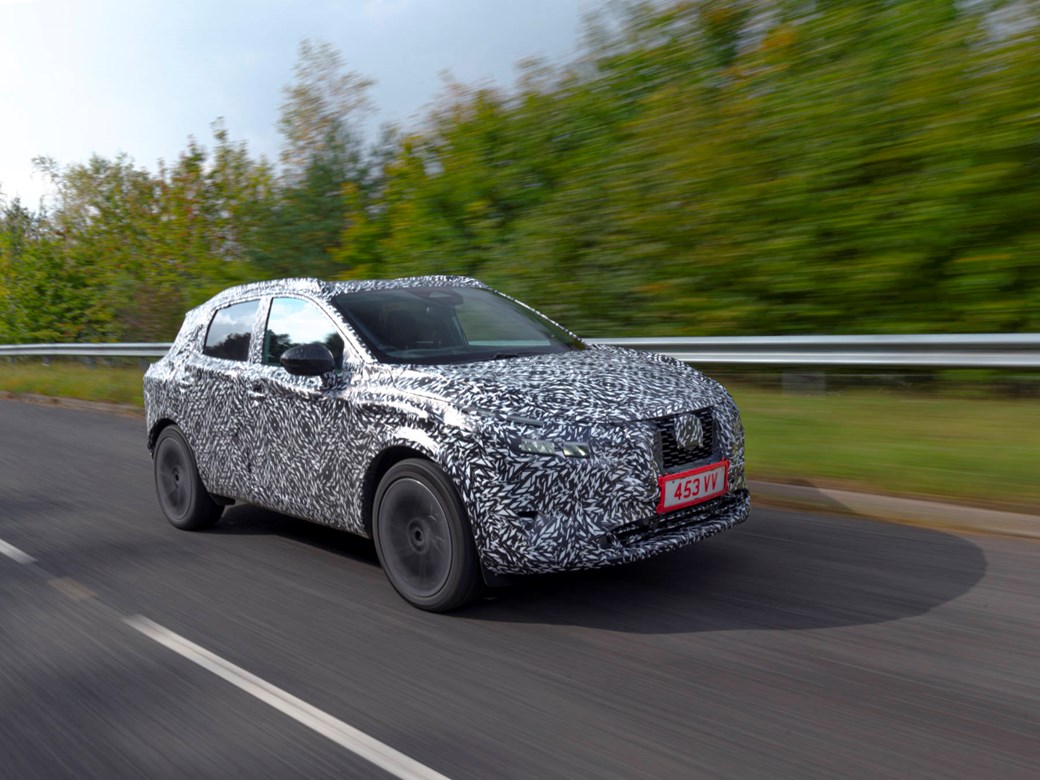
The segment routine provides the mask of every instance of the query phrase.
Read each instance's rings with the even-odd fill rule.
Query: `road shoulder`
[[[946,530],[1035,538],[1040,538],[1040,516],[930,501],[807,486],[754,481],[750,482],[753,504],[773,507],[842,514]]]

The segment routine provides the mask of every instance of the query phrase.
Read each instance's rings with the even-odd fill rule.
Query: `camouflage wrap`
[[[388,281],[323,283],[316,280],[281,280],[230,288],[189,313],[172,348],[144,377],[149,448],[162,425],[173,422],[182,429],[196,457],[202,480],[210,492],[368,536],[370,499],[381,455],[405,448],[438,464],[453,482],[464,504],[483,568],[491,573],[516,574],[579,569],[637,560],[697,541],[745,520],[750,508],[744,481],[744,436],[737,408],[724,388],[698,371],[666,356],[608,347],[480,362],[439,365],[394,365],[379,363],[332,306],[332,297],[351,290],[413,286],[483,286],[475,280],[457,277],[423,277]],[[346,344],[343,373],[331,378],[290,376],[282,367],[261,364],[262,339],[271,298],[290,295],[316,302],[336,324]],[[702,504],[658,515],[659,475],[729,460],[727,494]],[[259,300],[247,362],[204,356],[202,346],[213,312],[232,303]],[[662,440],[674,435],[675,441],[702,443],[679,468],[668,464]],[[518,443],[527,437],[558,445],[551,456],[522,451]],[[588,446],[588,457],[569,457],[560,453],[565,442]]]

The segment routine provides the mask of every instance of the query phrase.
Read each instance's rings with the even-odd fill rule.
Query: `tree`
[[[525,62],[513,90],[449,84],[422,127],[387,131],[373,149],[364,150],[359,126],[370,82],[345,70],[343,59],[330,45],[304,42],[279,122],[284,140],[281,171],[249,154],[216,124],[212,152],[193,140],[175,161],[152,174],[120,156],[61,168],[44,160],[60,192],[52,210],[32,215],[16,203],[5,206],[0,223],[0,325],[7,338],[169,338],[183,310],[235,280],[304,274],[336,278],[443,273],[473,274],[548,311],[586,334],[1009,331],[1040,329],[1040,233],[1034,217],[1040,204],[1040,120],[1036,111],[1040,3],[839,0],[621,2],[590,26],[584,50],[563,66]]]
[[[344,231],[347,213],[358,206],[353,200],[367,192],[369,175],[362,148],[359,123],[369,106],[367,92],[372,82],[346,69],[341,55],[331,44],[308,41],[301,43],[294,83],[286,87],[278,127],[283,137],[282,160],[282,185],[257,231],[252,260],[262,276],[272,277],[298,275],[328,276],[336,273],[336,256]]]
[[[295,82],[282,89],[286,101],[282,104],[277,127],[284,139],[281,157],[285,174],[290,181],[304,175],[315,156],[322,157],[328,150],[337,153],[351,142],[358,132],[357,124],[370,107],[368,91],[374,82],[347,69],[339,51],[329,43],[307,39],[300,44],[297,62],[294,67]]]

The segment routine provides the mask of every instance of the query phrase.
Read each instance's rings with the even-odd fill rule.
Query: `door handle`
[[[253,400],[262,400],[267,396],[263,389],[263,385],[259,383],[256,383],[251,385],[247,393],[249,398]]]

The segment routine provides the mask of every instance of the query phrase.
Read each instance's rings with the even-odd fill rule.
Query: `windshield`
[[[335,296],[333,303],[381,362],[434,364],[470,362],[586,349],[581,341],[536,313],[492,291],[481,288],[451,287],[413,287],[352,292]]]

